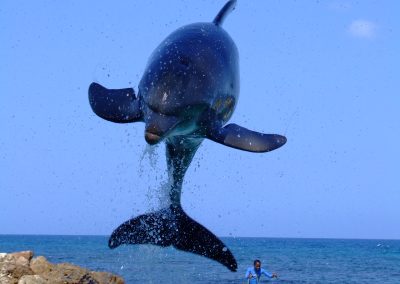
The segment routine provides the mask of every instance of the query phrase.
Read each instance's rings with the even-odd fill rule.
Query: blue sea
[[[108,236],[64,236],[0,235],[0,252],[9,252],[25,250],[33,250],[36,256],[42,255],[52,262],[57,263],[67,262],[82,266],[92,270],[112,272],[123,277],[127,283],[248,283],[244,278],[245,272],[255,258],[261,259],[263,268],[269,271],[278,273],[279,278],[275,280],[263,279],[259,283],[400,283],[400,240],[359,240],[337,239],[301,239],[279,238],[221,238],[234,254],[238,262],[238,272],[233,273],[218,263],[199,256],[178,251],[172,248],[163,248],[147,245],[126,246],[111,250],[107,247]]]

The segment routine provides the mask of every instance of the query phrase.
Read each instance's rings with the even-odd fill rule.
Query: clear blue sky
[[[224,27],[236,42],[240,53],[241,91],[239,102],[231,121],[255,130],[286,135],[289,142],[282,148],[268,154],[254,154],[231,149],[206,140],[199,150],[186,176],[182,202],[188,214],[217,234],[223,236],[386,238],[400,238],[400,192],[399,171],[400,149],[400,94],[399,89],[400,41],[399,1],[252,1],[238,0],[237,9],[225,20]],[[109,234],[117,226],[131,217],[157,208],[160,184],[166,179],[164,146],[159,146],[152,155],[147,155],[142,123],[119,125],[104,121],[93,114],[88,104],[87,88],[93,80],[112,88],[137,87],[148,57],[161,40],[178,27],[194,22],[211,21],[225,2],[212,0],[194,1],[177,0],[163,1],[79,1],[24,1],[4,0],[0,7],[0,234]]]

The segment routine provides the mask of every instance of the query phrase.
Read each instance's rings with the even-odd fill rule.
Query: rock
[[[51,283],[40,276],[38,275],[24,275],[19,279],[18,284],[51,284]]]
[[[124,282],[121,277],[104,272],[92,272],[86,269],[71,264],[65,263],[61,263],[63,264],[52,265],[51,269],[44,272],[41,275],[52,283],[57,284],[77,283],[82,284],[123,284]]]
[[[94,277],[100,284],[104,283],[117,284],[124,284],[124,280],[120,277],[106,272],[91,272],[91,273]]]
[[[17,283],[13,281],[11,277],[9,277],[6,275],[4,275],[0,273],[0,283],[5,284],[12,284]]]
[[[49,262],[48,262],[46,258],[42,256],[38,256],[40,257],[37,257],[32,260],[31,259],[30,266],[31,270],[36,274],[42,274],[47,273],[51,271],[54,265]]]
[[[52,281],[50,282],[56,284],[69,283],[83,283],[81,284],[87,283],[98,284],[98,281],[92,278],[89,271],[80,267],[65,263],[61,263],[63,264],[53,265],[52,269],[42,274],[43,277]]]
[[[55,264],[50,263],[45,257],[41,256],[33,258],[33,252],[27,251],[8,254],[0,253],[0,283],[3,284],[124,284],[124,280],[120,277],[106,272],[98,272],[90,271],[86,269],[69,263]]]
[[[17,283],[20,278],[24,275],[32,275],[33,273],[29,265],[29,260],[24,257],[24,254],[18,255],[20,254],[1,254],[0,259],[0,283]]]
[[[12,253],[9,255],[13,255],[12,256],[17,258],[22,257],[28,260],[29,261],[31,260],[33,256],[33,252],[31,251],[23,251],[19,252]]]

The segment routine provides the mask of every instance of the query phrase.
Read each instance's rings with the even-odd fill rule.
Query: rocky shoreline
[[[119,276],[105,272],[99,272],[91,271],[86,269],[69,263],[53,264],[48,261],[45,257],[41,256],[33,258],[33,251],[21,251],[23,252],[5,253],[0,253],[0,283],[3,284],[83,284],[125,284],[124,280]]]

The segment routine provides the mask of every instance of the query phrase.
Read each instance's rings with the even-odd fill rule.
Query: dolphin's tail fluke
[[[228,14],[235,9],[236,3],[237,1],[235,0],[231,0],[225,4],[214,19],[213,22],[215,25],[220,26],[224,23],[223,22]]]
[[[109,248],[115,248],[122,244],[149,244],[158,245],[164,247],[171,245],[180,250],[201,255],[219,262],[232,271],[237,271],[237,264],[235,259],[229,249],[217,237],[204,227],[189,217],[180,206],[172,205],[170,207],[159,211],[139,216],[128,221],[119,226],[112,234],[109,240]]]

